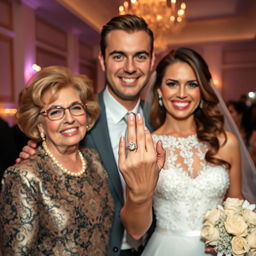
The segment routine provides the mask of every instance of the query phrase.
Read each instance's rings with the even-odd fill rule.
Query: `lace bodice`
[[[204,159],[207,149],[207,145],[198,141],[197,136],[193,135],[185,138],[181,138],[163,135],[153,135],[154,141],[161,140],[166,151],[166,162],[164,167],[160,174],[154,197],[154,206],[157,222],[157,227],[174,231],[183,231],[200,230],[202,225],[203,218],[207,210],[212,208],[221,203],[228,188],[229,184],[229,179],[228,170],[224,167],[207,163]]]

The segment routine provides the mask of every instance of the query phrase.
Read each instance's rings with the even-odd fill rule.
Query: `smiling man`
[[[115,215],[110,242],[110,255],[118,255],[122,256],[139,255],[140,251],[133,249],[139,247],[138,242],[132,240],[124,230],[119,214],[125,199],[125,182],[117,167],[118,159],[118,148],[120,136],[124,136],[127,126],[127,124],[124,118],[128,111],[143,114],[142,106],[143,102],[140,99],[140,93],[147,83],[149,79],[154,63],[153,50],[153,34],[143,19],[133,15],[125,15],[115,17],[108,22],[103,28],[101,34],[101,51],[99,59],[102,69],[105,73],[106,81],[106,87],[99,95],[99,101],[101,108],[101,112],[100,117],[93,129],[86,134],[85,146],[94,148],[99,152],[105,168],[108,173],[111,191],[115,201]]]

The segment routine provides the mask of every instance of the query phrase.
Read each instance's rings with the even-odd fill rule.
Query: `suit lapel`
[[[123,191],[122,187],[119,173],[115,160],[110,139],[108,128],[106,115],[105,106],[103,99],[103,93],[102,91],[99,95],[99,102],[101,109],[100,116],[97,122],[92,130],[91,129],[90,135],[94,145],[100,155],[105,168],[109,175],[109,179],[112,184],[112,186],[122,203],[123,201]]]
[[[153,132],[153,129],[149,122],[149,117],[147,111],[145,111],[144,106],[145,102],[141,100],[141,101],[140,105],[143,111],[144,121],[145,119],[145,124],[149,131],[152,132]]]

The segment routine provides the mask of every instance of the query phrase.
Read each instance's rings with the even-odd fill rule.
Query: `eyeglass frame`
[[[64,118],[65,114],[66,114],[66,110],[68,109],[70,114],[73,116],[81,116],[87,113],[86,112],[87,107],[85,103],[85,105],[79,102],[73,102],[70,106],[66,107],[67,108],[60,106],[62,105],[57,105],[50,107],[50,108],[39,113],[39,115],[42,115],[46,117],[51,121],[58,121]],[[62,110],[63,112],[61,113],[63,113],[61,118],[56,119],[52,119],[50,118],[48,113],[53,109]],[[84,109],[84,113],[82,114],[76,115],[72,114],[72,111],[71,113],[70,108],[74,106],[75,105],[79,105]]]

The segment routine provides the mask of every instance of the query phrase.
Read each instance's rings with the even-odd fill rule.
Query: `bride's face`
[[[200,102],[201,96],[199,85],[194,72],[192,68],[186,63],[182,62],[177,62],[172,64],[167,67],[160,87],[158,90],[158,94],[162,96],[164,106],[168,115],[175,119],[184,120],[184,119],[193,118],[193,114],[195,110],[198,106]]]

